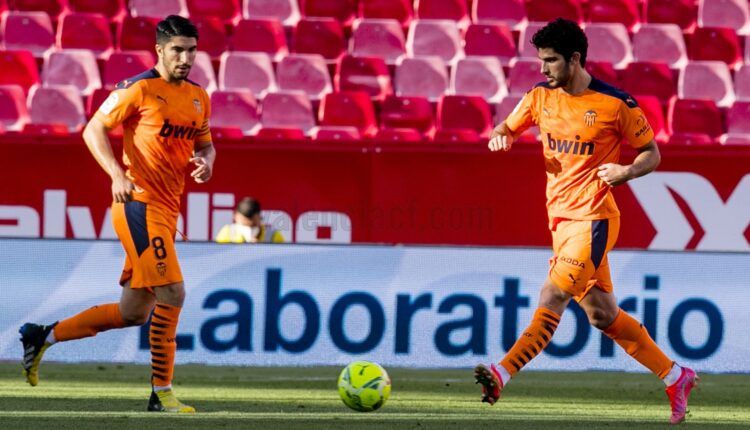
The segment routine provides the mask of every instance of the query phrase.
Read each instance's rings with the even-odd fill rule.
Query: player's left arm
[[[628,181],[645,175],[655,170],[661,160],[660,153],[656,141],[652,139],[650,142],[643,146],[637,148],[638,154],[631,165],[622,165],[614,163],[607,163],[599,166],[598,177],[611,186],[620,185]]]
[[[639,152],[632,164],[624,165],[613,163],[607,163],[599,166],[597,174],[605,183],[611,186],[616,186],[649,173],[656,169],[660,162],[661,158],[657,144],[655,140],[653,131],[644,113],[637,104],[634,98],[630,97],[619,104],[617,123],[620,134]]]

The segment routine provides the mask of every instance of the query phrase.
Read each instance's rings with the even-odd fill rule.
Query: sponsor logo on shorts
[[[581,268],[585,268],[585,264],[584,263],[570,257],[564,256],[560,256],[559,259],[561,261]]]
[[[166,273],[167,269],[166,263],[160,262],[156,264],[156,268],[160,276],[164,277]]]

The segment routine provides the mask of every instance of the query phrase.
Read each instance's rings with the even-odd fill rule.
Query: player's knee
[[[610,326],[616,317],[616,311],[614,314],[608,309],[597,308],[591,310],[587,312],[588,319],[590,324],[598,329],[603,330]]]
[[[131,312],[129,313],[123,313],[122,318],[126,326],[140,326],[144,324],[148,321],[149,316],[149,312]]]

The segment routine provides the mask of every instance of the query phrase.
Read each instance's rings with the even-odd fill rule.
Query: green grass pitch
[[[18,363],[0,363],[0,429],[105,429],[264,429],[473,429],[668,429],[669,406],[661,383],[650,375],[607,372],[570,373],[524,371],[507,388],[500,402],[493,407],[479,402],[479,388],[473,384],[471,369],[431,370],[388,369],[393,382],[393,393],[383,409],[370,413],[360,413],[348,410],[337,396],[336,381],[340,369],[331,367],[282,368],[220,367],[192,365],[177,366],[175,390],[181,400],[196,407],[199,412],[192,416],[146,413],[145,409],[150,392],[148,366],[101,364],[42,364],[40,386],[31,388],[24,382]],[[707,429],[750,429],[750,375],[719,375],[705,374],[691,399],[689,416],[684,427]]]

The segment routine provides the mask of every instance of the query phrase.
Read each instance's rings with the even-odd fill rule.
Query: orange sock
[[[611,325],[602,331],[611,338],[628,353],[628,354],[661,378],[664,378],[671,369],[674,362],[668,358],[652,339],[644,326],[621,309]]]
[[[152,385],[159,387],[165,387],[170,385],[172,380],[174,368],[174,362],[176,347],[176,331],[181,308],[161,303],[157,303],[154,310],[150,327],[150,341],[152,357]]]
[[[500,363],[508,372],[512,376],[516,374],[523,367],[542,351],[549,343],[560,321],[560,315],[546,308],[538,308],[535,313],[531,322]]]
[[[125,327],[119,307],[118,303],[111,303],[92,307],[74,316],[61,321],[54,327],[54,336],[56,340],[60,342],[94,336],[98,333],[112,329]]]

